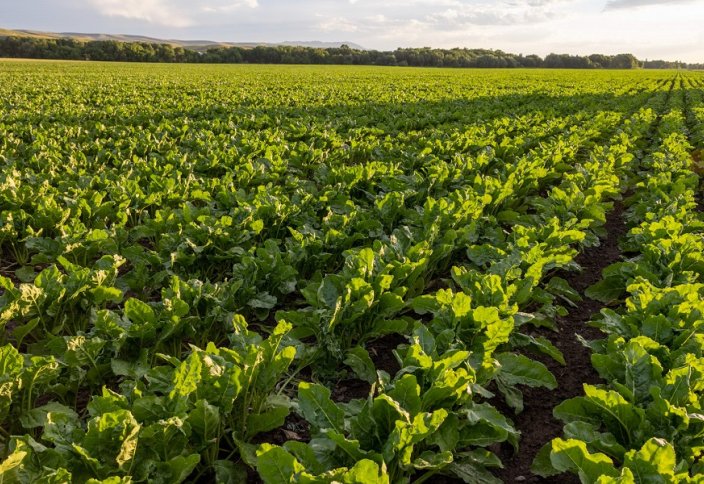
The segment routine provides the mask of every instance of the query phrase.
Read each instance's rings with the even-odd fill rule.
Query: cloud
[[[610,0],[606,2],[605,10],[612,10],[632,8],[647,6],[660,5],[690,3],[696,0]]]
[[[239,9],[243,7],[254,8],[259,7],[258,0],[240,0],[242,1],[231,2],[221,5],[216,4],[214,5],[209,4],[202,7],[201,10],[205,12],[212,13],[222,13],[231,12]]]
[[[148,23],[172,27],[187,27],[195,25],[199,16],[205,14],[219,14],[228,13],[243,8],[258,8],[258,0],[216,0],[204,5],[200,2],[157,0],[88,0],[91,5],[102,15],[144,21]]]
[[[102,14],[107,16],[122,17],[130,19],[142,20],[147,22],[178,27],[190,26],[191,22],[185,13],[164,3],[162,0],[91,0],[91,4]]]
[[[502,26],[539,25],[556,17],[559,8],[572,4],[576,0],[507,0],[496,2],[466,2],[455,0],[378,0],[372,8],[360,8],[358,13],[353,10],[349,10],[343,13],[331,11],[327,14],[319,13],[316,27],[320,32],[329,33],[357,33],[368,38],[391,38],[413,40],[423,37],[437,37],[437,34],[466,36],[471,32],[477,33],[477,29]],[[369,0],[348,0],[348,3],[359,6],[370,2]],[[401,4],[414,7],[399,10]]]
[[[346,32],[344,33],[357,32],[360,26],[353,21],[343,17],[326,17],[319,22],[318,27],[322,32]]]
[[[474,25],[505,25],[532,24],[546,21],[554,17],[554,12],[548,6],[555,2],[536,2],[523,2],[480,4],[476,5],[455,7],[439,12],[428,15],[425,20],[432,24],[440,25],[444,28],[463,28]]]

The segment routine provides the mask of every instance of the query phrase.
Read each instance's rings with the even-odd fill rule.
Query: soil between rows
[[[524,388],[524,412],[511,417],[521,434],[519,453],[514,453],[510,445],[502,445],[499,455],[505,467],[495,473],[503,482],[549,483],[562,484],[579,483],[579,479],[572,475],[561,475],[554,478],[542,478],[532,474],[530,467],[538,451],[550,440],[561,435],[563,424],[553,417],[553,409],[563,401],[583,394],[583,384],[595,384],[601,381],[591,364],[591,351],[579,342],[577,334],[588,340],[601,339],[601,333],[587,324],[605,305],[584,296],[584,290],[601,279],[603,269],[622,258],[618,243],[628,230],[622,217],[624,209],[622,202],[616,201],[613,210],[607,215],[605,227],[608,235],[599,246],[586,249],[574,259],[582,267],[582,271],[560,274],[584,299],[571,308],[569,315],[557,320],[559,333],[544,329],[535,330],[533,334],[547,337],[563,354],[567,362],[564,366],[547,357],[530,356],[545,364],[557,379],[558,387],[554,392],[543,389]],[[507,415],[513,415],[509,407],[500,409]]]

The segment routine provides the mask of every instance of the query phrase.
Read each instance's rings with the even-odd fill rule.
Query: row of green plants
[[[242,317],[231,317],[235,332],[228,346],[244,346],[239,356],[228,352],[231,365],[203,365],[224,351],[221,345],[210,344],[202,354],[195,345],[183,351],[181,328],[194,302],[177,277],[157,307],[132,297],[126,300],[122,314],[102,306],[120,302],[123,293],[114,285],[122,260],[117,256],[101,258],[93,271],[69,263],[63,255],[57,258],[66,275],[55,266],[45,269],[33,281],[15,288],[9,279],[3,279],[6,322],[20,323],[13,331],[18,347],[26,342],[19,336],[36,334],[33,353],[51,352],[36,369],[33,361],[26,369],[20,354],[8,344],[8,360],[17,371],[8,374],[14,386],[8,396],[6,417],[44,411],[47,415],[32,428],[41,428],[42,444],[52,444],[45,453],[26,453],[37,440],[13,440],[14,455],[24,455],[16,469],[24,479],[45,478],[43,471],[53,461],[65,461],[73,479],[107,478],[112,474],[128,474],[140,481],[165,476],[166,481],[181,480],[192,473],[205,447],[192,432],[193,425],[210,426],[215,438],[210,447],[212,460],[203,462],[204,467],[221,473],[239,471],[228,460],[215,459],[224,444],[245,457],[253,450],[241,447],[256,434],[282,425],[292,405],[288,398],[271,399],[275,386],[294,359],[297,347],[302,348],[302,366],[321,360],[335,364],[344,358],[359,375],[368,378],[376,372],[364,347],[354,345],[389,331],[404,332],[410,321],[391,318],[405,307],[406,286],[393,287],[392,283],[417,278],[427,264],[427,257],[417,261],[399,256],[398,248],[425,255],[433,252],[427,247],[377,246],[348,254],[343,271],[301,290],[313,309],[279,314],[295,323],[294,338],[280,351],[263,352],[255,334],[248,332]],[[79,416],[66,405],[54,402],[36,409],[33,398],[48,391],[59,397],[77,395],[83,385],[100,384],[109,375],[132,378],[137,381],[123,380],[112,396],[123,404],[108,407],[112,427],[124,428],[126,418],[134,428],[134,438],[153,424],[162,427],[165,416],[180,419],[161,431],[180,432],[197,452],[183,456],[183,446],[176,447],[178,454],[138,455],[133,439],[115,443],[115,453],[100,452],[101,461],[82,462],[87,456],[95,459],[98,447],[65,448],[48,437],[51,420],[60,412],[70,416],[72,428],[81,429]],[[486,362],[490,362],[491,350],[506,342],[513,324],[488,311],[487,320],[476,323],[504,327],[498,337],[484,345],[478,342],[475,349],[487,347]],[[459,397],[468,398],[469,369],[464,369],[464,378],[451,378]],[[259,381],[257,372],[244,371],[258,362],[271,374],[263,378],[261,392],[247,393]],[[62,326],[65,319],[72,321],[88,308],[92,317],[81,327]],[[87,408],[90,417],[86,429],[108,417],[93,411],[94,396]],[[456,296],[467,308],[456,302],[457,317],[467,317],[470,301],[464,294]],[[452,360],[452,365],[466,365],[469,353],[463,352]],[[153,422],[137,409],[148,407],[160,420]],[[313,335],[317,344],[304,346],[296,341]],[[135,453],[122,463],[124,446],[129,444]],[[196,391],[208,388],[223,388],[221,396]],[[156,351],[129,355],[130,349],[151,347]],[[281,321],[281,336],[288,336],[291,326]],[[46,369],[44,379],[34,380],[32,372]],[[57,336],[45,342],[46,334],[78,334],[78,336]],[[172,365],[171,373],[157,362],[164,359]],[[160,386],[150,385],[154,373],[159,374]],[[243,418],[220,421],[219,417],[234,414]],[[198,418],[211,417],[211,422],[196,421],[192,413],[197,411]],[[421,353],[427,364],[434,365],[432,357]],[[139,448],[152,450],[154,446],[147,441]],[[109,442],[109,428],[99,431]],[[39,464],[33,471],[27,462],[37,460]],[[461,214],[478,219],[482,212]],[[323,386],[316,386],[317,393],[329,393]],[[546,164],[536,156],[534,167]],[[20,418],[19,424],[26,430],[29,424]],[[59,376],[62,388],[52,387]],[[13,403],[27,400],[21,409]],[[401,468],[390,475],[400,477]],[[219,379],[206,378],[214,372]],[[440,394],[437,398],[442,402],[447,396]],[[76,433],[68,438],[75,444]],[[467,203],[456,209],[466,211]],[[135,460],[143,467],[133,467]],[[27,378],[33,383],[22,385]]]
[[[307,79],[302,91],[279,73],[258,85],[244,75],[245,91],[219,87],[222,73],[203,79],[168,77],[152,91],[134,91],[133,82],[145,74],[129,67],[127,81],[108,79],[125,97],[107,96],[100,83],[110,73],[107,67],[89,79],[61,78],[34,101],[36,84],[9,91],[5,103],[54,101],[43,115],[31,110],[3,111],[3,122],[19,126],[1,141],[0,208],[3,260],[0,301],[1,347],[0,438],[4,455],[0,475],[10,482],[116,482],[247,481],[255,468],[264,482],[421,482],[443,473],[470,482],[495,481],[489,470],[502,464],[489,448],[504,441],[519,449],[519,432],[489,401],[500,397],[518,413],[522,407],[521,385],[554,389],[555,377],[525,354],[540,353],[564,361],[550,341],[530,335],[530,326],[549,326],[576,295],[554,271],[573,268],[578,249],[597,243],[606,216],[638,151],[647,149],[647,136],[673,82],[666,78],[624,78],[616,96],[606,94],[603,79],[564,92],[585,91],[585,97],[547,96],[539,92],[549,82],[531,77],[513,90],[525,89],[526,106],[512,98],[495,103],[454,102],[455,117],[448,116],[442,96],[463,84],[443,78],[428,84],[436,106],[426,105],[427,125],[418,129],[415,109],[399,118],[393,95],[369,114],[375,127],[356,127],[360,92],[370,91],[376,72],[345,86],[346,106],[315,106],[320,84]],[[299,89],[292,102],[311,102],[312,114],[285,108],[245,109],[244,100],[227,98],[233,112],[202,94],[208,88],[232,96],[277,96]],[[391,333],[406,340],[393,351],[399,371],[379,365],[374,344]],[[340,381],[353,378],[368,385],[368,398],[347,400],[334,393]],[[298,421],[294,437],[282,445],[272,445],[271,434]],[[536,110],[541,113],[498,117],[501,109]],[[71,101],[66,92],[90,94]],[[594,113],[594,96],[605,102]],[[193,93],[174,97],[186,86]]]
[[[358,465],[373,470],[363,482],[423,482],[441,474],[459,478],[466,482],[500,482],[486,470],[502,464],[487,447],[507,441],[519,452],[519,435],[508,419],[487,402],[495,396],[487,387],[494,385],[499,395],[518,414],[523,408],[521,385],[552,390],[558,383],[545,366],[516,351],[544,353],[564,363],[563,355],[546,339],[529,335],[531,326],[552,326],[555,315],[567,313],[557,302],[577,300],[578,296],[563,279],[550,275],[555,269],[572,269],[578,248],[596,243],[612,199],[620,194],[620,174],[630,166],[638,142],[646,136],[655,118],[654,109],[642,109],[632,116],[604,147],[598,147],[544,197],[533,197],[523,214],[515,214],[513,231],[507,240],[470,245],[467,250],[470,264],[455,265],[451,270],[458,291],[444,289],[412,299],[411,306],[417,314],[431,319],[416,323],[411,337],[395,351],[401,369],[392,379],[382,371],[377,374],[375,390],[367,399],[335,404],[324,386],[299,383],[300,412],[311,424],[313,439],[307,444],[289,442],[280,447],[264,444],[257,449],[257,468],[266,482],[342,482],[348,472],[358,473]],[[657,105],[664,99],[659,96],[652,102]]]
[[[702,410],[703,333],[704,220],[696,203],[701,191],[700,178],[693,170],[692,146],[687,136],[687,106],[700,106],[704,100],[700,91],[690,89],[672,99],[670,111],[663,116],[657,134],[657,148],[641,161],[634,195],[629,198],[626,219],[631,228],[621,245],[628,258],[607,268],[601,281],[587,291],[588,295],[607,304],[619,303],[617,308],[604,309],[592,324],[606,334],[603,340],[587,342],[593,351],[592,364],[605,384],[584,386],[584,396],[568,400],[555,408],[554,415],[565,422],[564,438],[555,439],[542,450],[533,466],[543,476],[567,471],[577,474],[583,483],[669,483],[702,482],[704,464],[701,459],[704,440]]]

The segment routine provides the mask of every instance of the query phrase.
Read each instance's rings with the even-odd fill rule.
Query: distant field
[[[697,72],[655,71],[480,70],[307,66],[222,66],[26,61],[0,62],[0,482],[189,482],[344,483],[527,482],[701,482],[704,410],[704,220],[700,180],[704,142],[704,75]]]

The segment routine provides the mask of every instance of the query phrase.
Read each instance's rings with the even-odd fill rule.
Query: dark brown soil
[[[11,265],[3,265],[3,263],[0,259],[0,275],[9,279],[16,285],[19,285],[21,282],[17,277],[15,273],[15,267],[17,266]]]
[[[700,212],[704,212],[704,188],[700,188],[695,197],[697,204],[696,210]]]
[[[366,399],[371,391],[371,386],[368,382],[357,379],[346,379],[339,382],[338,383],[333,390],[331,396],[332,400],[339,403],[342,402],[346,403],[354,399]]]
[[[366,347],[377,370],[382,370],[388,373],[392,378],[400,370],[400,366],[393,352],[399,345],[408,342],[404,336],[397,334],[391,334],[368,343]]]
[[[391,334],[370,342],[365,345],[368,352],[377,370],[382,370],[388,373],[392,378],[400,370],[400,366],[393,353],[393,352],[400,344],[407,343],[406,338],[398,334]],[[371,390],[371,385],[367,382],[354,378],[348,378],[339,381],[332,390],[331,398],[336,402],[349,402],[350,400],[367,398]]]
[[[548,358],[536,357],[549,368],[558,381],[558,387],[554,392],[541,389],[524,388],[524,412],[512,418],[521,433],[520,450],[516,455],[510,446],[503,445],[499,453],[505,468],[495,473],[503,482],[549,483],[562,484],[579,483],[579,478],[571,475],[563,475],[548,479],[531,474],[530,467],[538,451],[550,440],[561,435],[563,424],[552,416],[553,408],[565,400],[582,395],[584,383],[597,384],[600,379],[591,365],[590,350],[582,345],[577,338],[577,333],[589,341],[603,337],[597,329],[589,327],[586,323],[603,308],[603,304],[583,296],[583,300],[566,317],[558,319],[559,334],[546,329],[536,330],[535,334],[547,337],[564,355],[566,362],[564,366]],[[576,261],[582,268],[582,272],[561,274],[577,292],[583,295],[585,289],[600,280],[604,268],[620,259],[621,253],[617,242],[627,231],[622,215],[624,210],[621,202],[617,202],[607,218],[605,229],[609,235],[598,247],[589,248],[577,257]],[[502,409],[509,416],[510,409]]]
[[[0,275],[8,278],[16,285],[20,284],[20,280],[16,277],[15,270],[19,268],[19,264],[15,261],[14,257],[11,253],[6,247],[0,246]]]
[[[304,442],[310,441],[310,429],[307,421],[295,413],[291,413],[286,419],[284,425],[278,428],[255,436],[252,443],[257,444],[264,443],[268,443],[281,446],[286,442],[292,440]]]

